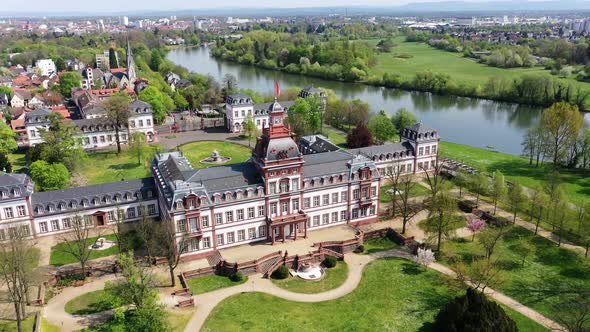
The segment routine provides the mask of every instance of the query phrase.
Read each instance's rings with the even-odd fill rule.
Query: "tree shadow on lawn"
[[[421,274],[425,272],[423,268],[419,265],[410,263],[404,263],[402,266],[402,271],[404,274],[411,275],[417,275]]]
[[[137,168],[141,164],[133,163],[126,163],[122,164],[112,165],[108,166],[108,169],[121,170]]]

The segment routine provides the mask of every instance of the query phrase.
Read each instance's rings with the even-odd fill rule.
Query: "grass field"
[[[410,42],[405,42],[405,37],[397,37],[394,41],[396,45],[390,53],[377,53],[377,65],[371,68],[368,74],[382,77],[384,73],[397,73],[407,80],[411,80],[417,72],[428,70],[435,72],[449,75],[457,82],[466,83],[471,86],[483,86],[492,77],[513,78],[528,74],[533,74],[551,76],[550,71],[542,67],[524,68],[513,68],[509,69],[493,67],[478,63],[475,59],[463,57],[462,53],[453,53],[431,47],[424,43]],[[562,79],[590,91],[590,84],[576,81],[573,77]],[[366,40],[366,42],[376,45],[379,40]],[[411,58],[402,58],[398,55],[411,55]]]
[[[559,317],[564,317],[564,309],[555,307],[558,298],[553,296],[566,284],[576,285],[575,289],[590,289],[590,261],[570,250],[557,247],[555,243],[538,236],[534,236],[530,231],[518,226],[509,226],[504,237],[497,246],[493,258],[497,260],[502,272],[502,282],[494,288],[530,307],[555,320]],[[468,262],[474,258],[484,256],[476,235],[475,243],[469,240],[461,239],[448,241],[443,244],[443,252],[450,252]],[[534,250],[532,254],[525,258],[525,262],[522,266],[522,258],[515,249],[515,244],[522,239],[533,245]]]
[[[144,155],[145,160],[139,164],[136,156],[124,149],[119,155],[114,151],[103,151],[89,154],[87,159],[82,162],[80,168],[76,171],[80,176],[84,178],[89,185],[125,180],[131,180],[150,176],[149,167],[149,163],[158,146],[149,146]]]
[[[15,321],[12,321],[0,320],[0,332],[16,332],[17,330],[17,325]],[[31,315],[23,321],[21,326],[23,332],[33,332],[34,330],[35,319],[35,315]]]
[[[326,274],[320,281],[307,281],[300,278],[290,276],[286,279],[280,280],[274,279],[270,279],[275,285],[295,293],[321,293],[338,287],[344,283],[348,275],[348,265],[343,261],[339,261],[335,267],[325,270]]]
[[[203,168],[214,167],[215,165],[201,163],[200,161],[205,159],[211,156],[213,150],[217,150],[221,156],[233,158],[228,162],[223,165],[229,165],[246,161],[250,158],[252,149],[246,146],[235,143],[220,141],[196,141],[198,142],[193,142],[180,146],[180,150],[184,153],[185,157],[189,160],[194,168]]]
[[[536,185],[542,184],[552,169],[552,164],[545,164],[539,167],[530,166],[528,159],[512,155],[454,143],[446,142],[441,142],[441,154],[446,157],[463,162],[483,171],[491,173],[498,169],[505,175],[508,180],[517,180],[522,185],[530,188]],[[559,169],[564,190],[568,199],[575,204],[579,204],[588,199],[590,192],[590,178],[587,171],[574,169]]]
[[[380,189],[379,198],[381,203],[391,203],[392,199],[391,194],[388,194],[388,190],[393,186],[389,185],[384,185],[380,187]],[[415,197],[428,195],[430,191],[427,187],[420,185],[415,185],[410,192],[409,198],[410,197]]]
[[[232,281],[226,276],[222,276],[213,274],[213,275],[202,276],[202,277],[191,278],[187,280],[188,285],[191,290],[193,294],[200,294],[210,292],[218,289],[235,286],[242,284],[246,282],[248,278],[245,275],[242,281],[236,282]]]
[[[381,251],[397,248],[400,246],[385,236],[383,237],[372,239],[364,241],[363,245],[364,249],[363,254],[368,254],[376,252]]]
[[[212,312],[205,322],[203,330],[208,331],[388,331],[432,331],[431,323],[438,310],[453,297],[464,292],[463,287],[432,270],[426,270],[411,262],[401,259],[394,258],[374,261],[365,268],[361,282],[353,292],[336,300],[314,303],[291,302],[262,293],[245,293],[233,296],[222,301]],[[514,312],[508,312],[512,316],[520,316],[515,319],[519,324],[519,331],[543,331],[544,329],[533,322],[524,323],[527,319]]]
[[[59,243],[51,248],[50,260],[50,264],[56,266],[60,266],[73,263],[77,263],[79,261],[69,253],[64,251],[66,245],[62,243]],[[93,250],[90,255],[90,260],[108,256],[114,255],[119,253],[119,249],[116,245],[104,250]],[[101,236],[108,240],[116,241],[116,238],[114,234],[107,235]],[[89,246],[96,242],[97,237],[93,237],[86,240],[88,246]],[[135,249],[137,249],[138,244],[136,240],[132,238],[130,242]]]
[[[44,317],[42,320],[41,331],[44,332],[61,332],[61,328],[48,322]]]
[[[99,290],[91,292],[85,293],[73,299],[66,303],[64,308],[67,313],[75,315],[85,315],[100,312],[119,307],[127,304],[124,300],[112,292],[105,290]]]

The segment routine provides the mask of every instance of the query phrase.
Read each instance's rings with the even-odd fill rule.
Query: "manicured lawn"
[[[51,248],[50,260],[50,264],[56,266],[60,266],[73,263],[77,263],[79,261],[69,253],[64,251],[65,246],[63,243],[59,243]],[[90,260],[103,257],[114,255],[119,253],[119,249],[116,245],[112,247],[104,250],[93,250],[90,255]],[[108,235],[101,236],[108,240],[116,241],[116,235],[110,234]],[[89,246],[96,242],[97,237],[88,238],[87,242],[88,246]],[[133,248],[137,249],[138,245],[134,238],[131,238],[130,242]],[[133,237],[132,232],[131,235],[128,235]]]
[[[17,330],[17,326],[16,321],[14,321],[0,320],[0,331],[3,332],[16,332]],[[30,332],[34,331],[35,315],[31,315],[22,322],[22,331],[25,332]]]
[[[243,280],[238,282],[234,282],[225,276],[213,275],[204,276],[193,278],[187,280],[189,288],[190,288],[193,294],[200,294],[213,291],[218,289],[235,286],[245,283],[248,279],[247,276],[244,276]]]
[[[23,152],[15,152],[8,155],[8,158],[12,166],[12,172],[17,172],[24,167],[26,167],[26,154]]]
[[[457,82],[463,83],[473,87],[483,87],[491,77],[500,77],[510,79],[516,78],[526,74],[531,74],[555,77],[547,70],[542,67],[524,68],[513,68],[509,69],[493,67],[478,63],[475,59],[463,57],[462,53],[454,53],[441,50],[431,47],[424,43],[406,42],[404,37],[398,37],[393,41],[397,44],[390,53],[380,53],[376,55],[377,65],[369,69],[369,75],[374,75],[380,78],[386,73],[397,73],[407,80],[413,79],[416,73],[427,70],[437,73],[447,74]],[[562,80],[586,90],[590,90],[590,85],[576,81],[573,76]],[[371,44],[376,44],[379,40],[367,40]],[[412,56],[409,58],[398,57],[406,54]]]
[[[364,254],[369,254],[375,252],[393,249],[395,248],[399,248],[399,245],[394,242],[386,236],[385,237],[375,238],[370,240],[364,241],[363,245],[364,247]]]
[[[506,176],[508,180],[518,180],[520,184],[530,188],[537,184],[542,184],[552,169],[552,165],[548,164],[538,167],[531,166],[526,158],[498,152],[493,152],[488,150],[455,143],[446,142],[442,142],[441,147],[441,151],[442,155],[455,160],[463,162],[480,170],[491,173],[498,169]],[[578,204],[588,199],[590,192],[590,178],[584,170],[560,169],[562,184],[567,196],[573,203]]]
[[[84,178],[89,185],[125,180],[131,180],[150,176],[149,167],[149,163],[157,149],[157,145],[150,145],[146,150],[143,157],[145,160],[140,163],[137,162],[137,157],[125,149],[119,154],[114,151],[104,151],[88,154],[88,158],[82,161],[80,166],[77,172],[79,176]]]
[[[346,135],[335,129],[331,127],[325,126],[322,131],[325,136],[327,136],[330,141],[336,145],[337,145],[342,148],[346,148]]]
[[[239,163],[247,161],[251,156],[252,149],[246,146],[236,143],[221,141],[196,141],[198,142],[193,142],[180,146],[180,149],[184,154],[194,168],[203,168],[214,167],[215,165],[201,163],[200,161],[205,159],[211,156],[213,150],[217,150],[221,156],[230,157],[230,161],[223,165],[227,165]]]
[[[466,226],[467,225],[467,221],[464,215],[453,215],[452,218],[451,222],[450,229],[455,230]],[[436,229],[437,222],[436,217],[432,217],[424,220],[420,220],[417,224],[418,227],[423,230],[426,231],[430,228],[431,229]]]
[[[194,313],[194,310],[188,309],[176,309],[172,311],[168,311],[168,316],[170,323],[170,327],[173,332],[183,332],[191,318]]]
[[[50,323],[44,318],[42,320],[42,326],[41,331],[46,332],[61,332],[61,331],[60,327],[57,326]]]
[[[390,185],[384,185],[380,187],[380,189],[379,198],[381,203],[390,203],[392,202],[392,198],[391,194],[388,194],[388,190],[390,190],[392,186]],[[410,197],[415,197],[428,195],[430,191],[428,188],[418,184],[414,186],[410,192]],[[399,202],[399,197],[398,200]]]
[[[105,290],[99,290],[91,292],[85,293],[71,300],[65,304],[65,312],[76,315],[85,315],[105,311],[111,309],[120,307],[127,304],[123,299],[109,291]]]
[[[338,287],[344,283],[348,275],[348,265],[343,261],[339,261],[335,267],[325,270],[326,274],[320,281],[307,281],[300,278],[290,276],[286,279],[280,280],[270,279],[274,284],[289,291],[299,293],[321,293]]]
[[[537,310],[548,317],[554,319],[563,315],[560,309],[556,308],[557,298],[549,295],[557,292],[563,285],[572,284],[577,289],[590,289],[590,260],[568,249],[558,248],[556,244],[538,236],[534,236],[530,231],[518,226],[509,226],[506,231],[506,235],[499,243],[496,248],[493,259],[497,259],[500,266],[503,271],[503,282],[494,287],[507,295],[511,296],[520,302]],[[475,242],[463,239],[448,241],[443,246],[443,251],[449,251],[468,262],[475,257],[483,256],[483,252],[476,238]],[[521,265],[522,259],[514,246],[522,237],[534,246],[534,252],[526,258],[524,266]],[[533,292],[531,288],[544,290],[541,292]]]
[[[205,322],[203,330],[208,331],[383,331],[432,331],[431,323],[438,310],[452,298],[464,292],[463,286],[447,279],[442,275],[432,270],[426,270],[411,262],[396,258],[376,260],[365,268],[361,282],[353,292],[336,300],[314,303],[292,302],[261,293],[245,293],[233,296],[222,301],[212,312]],[[540,331],[530,330],[523,326],[519,331]]]

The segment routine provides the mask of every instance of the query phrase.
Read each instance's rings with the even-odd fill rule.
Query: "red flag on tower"
[[[281,92],[280,87],[278,81],[279,80],[275,80],[275,96],[278,98],[279,97]]]

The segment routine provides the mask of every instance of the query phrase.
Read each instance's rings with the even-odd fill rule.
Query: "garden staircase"
[[[269,270],[275,268],[276,270],[278,263],[282,261],[284,257],[280,256],[276,257],[268,260],[262,263],[261,264],[260,269],[260,273],[264,274],[263,275],[263,276],[267,277],[270,275],[266,275],[271,273],[273,272]]]
[[[219,251],[218,250],[214,250],[216,251],[212,254],[206,257],[206,258],[208,262],[209,266],[217,266],[223,259]]]

